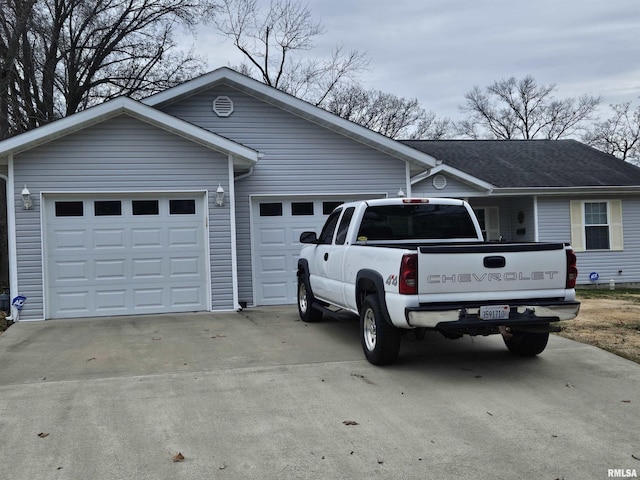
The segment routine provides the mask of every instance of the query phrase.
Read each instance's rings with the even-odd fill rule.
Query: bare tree
[[[305,100],[317,106],[321,106],[326,102],[329,95],[336,88],[355,79],[356,75],[365,70],[368,65],[366,54],[355,51],[346,52],[341,44],[335,47],[330,57],[326,59],[309,59],[300,57],[299,53],[313,49],[315,38],[326,31],[321,23],[313,20],[310,9],[295,0],[271,0],[267,9],[260,6],[257,0],[222,0],[222,9],[213,21],[219,32],[234,43],[247,61],[235,68],[245,74],[273,87]]]
[[[213,0],[4,0],[0,17],[0,51],[2,58],[0,84],[0,131],[3,137],[31,129],[119,95],[143,96],[163,90],[202,72],[202,62],[190,54],[176,53],[174,35],[176,28],[194,26],[208,12],[215,12]]]
[[[391,138],[418,139],[443,139],[450,133],[449,120],[437,120],[434,113],[425,111],[420,105],[417,99],[407,99],[377,90],[366,90],[360,85],[353,84],[334,90],[323,107],[334,114],[375,131]]]
[[[572,135],[581,130],[600,102],[602,98],[585,95],[558,100],[553,95],[555,84],[539,85],[531,75],[519,80],[512,78],[495,82],[484,90],[476,86],[465,95],[466,103],[459,108],[469,116],[457,124],[458,134],[475,139],[483,138],[504,139],[532,139],[536,138],[557,139]]]
[[[631,110],[631,101],[626,103],[610,105],[614,115],[603,121],[595,122],[582,138],[583,142],[600,150],[613,155],[623,160],[629,161],[640,166],[640,104],[635,110]]]

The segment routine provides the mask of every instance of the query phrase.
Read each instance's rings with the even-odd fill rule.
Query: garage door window
[[[55,217],[82,217],[84,214],[82,201],[56,201],[55,204]]]
[[[314,214],[314,206],[313,202],[295,202],[291,204],[292,212],[292,216],[308,216]]]
[[[260,203],[260,217],[278,216],[282,216],[283,212],[283,208],[282,203]]]
[[[169,206],[171,215],[192,215],[196,213],[195,200],[191,199],[184,199],[186,200],[178,199],[170,200]]]
[[[94,201],[94,212],[95,216],[120,216],[122,213],[122,205],[121,201]]]
[[[132,211],[133,215],[159,215],[159,204],[158,200],[132,200]]]
[[[323,213],[324,215],[328,215],[336,208],[340,205],[344,203],[343,201],[326,201],[324,202],[323,203]]]

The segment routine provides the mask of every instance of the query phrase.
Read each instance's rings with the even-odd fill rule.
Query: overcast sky
[[[307,0],[313,15],[325,25],[326,33],[318,38],[317,47],[308,54],[323,57],[339,42],[347,49],[368,52],[371,68],[361,76],[366,88],[382,90],[406,98],[417,98],[426,109],[434,111],[439,117],[460,118],[458,106],[464,103],[464,94],[475,86],[485,87],[497,80],[514,76],[519,79],[530,74],[541,84],[557,84],[556,96],[560,98],[585,94],[603,97],[603,105],[632,101],[634,106],[640,104],[640,0],[426,0]],[[208,45],[207,51],[197,50],[208,55],[210,69],[238,63],[240,59],[230,42],[222,43],[222,37],[205,35],[201,31],[199,45]]]

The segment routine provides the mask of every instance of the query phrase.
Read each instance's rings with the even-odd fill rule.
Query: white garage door
[[[297,278],[296,273],[300,249],[299,236],[304,231],[314,231],[319,233],[327,217],[336,206],[348,201],[369,198],[381,198],[379,194],[369,195],[347,195],[318,198],[253,198],[252,203],[252,224],[254,284],[254,301],[256,305],[276,305],[296,303]]]
[[[207,310],[207,266],[205,248],[205,203],[203,194],[186,193],[182,194],[151,194],[123,196],[88,195],[84,193],[81,197],[45,195],[45,223],[47,306],[47,318],[62,318],[194,311]]]

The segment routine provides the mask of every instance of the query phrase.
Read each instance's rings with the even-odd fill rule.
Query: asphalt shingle
[[[574,140],[404,140],[402,143],[432,156],[446,164],[500,188],[616,186],[640,186],[640,168]]]

